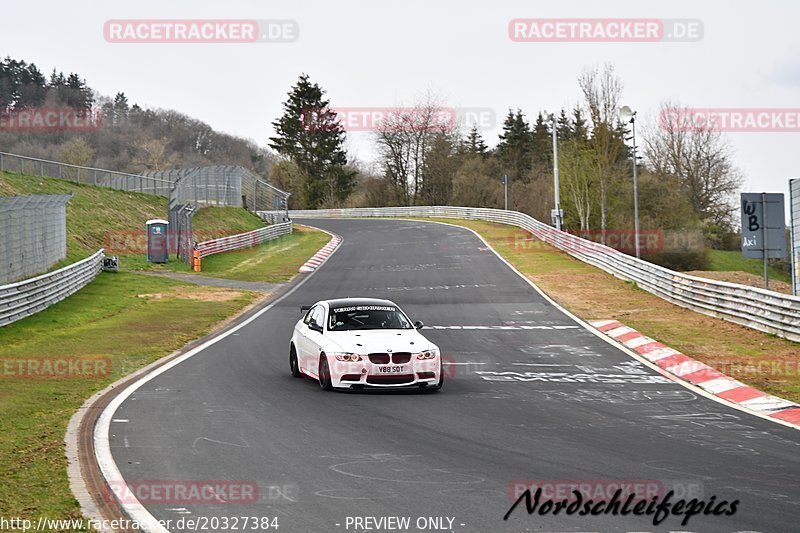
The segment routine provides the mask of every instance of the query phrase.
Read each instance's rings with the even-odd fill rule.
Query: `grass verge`
[[[242,310],[257,298],[256,293],[191,285],[166,279],[146,277],[128,273],[103,274],[85,288],[63,301],[35,315],[0,329],[0,464],[0,514],[5,517],[40,518],[80,518],[80,509],[69,488],[63,439],[69,419],[87,398],[110,383],[206,334],[220,321]],[[97,356],[103,364],[71,377],[53,378],[44,365],[48,363]]]
[[[749,273],[763,278],[763,260],[744,258],[739,251],[710,250],[711,268],[712,271],[736,271]],[[774,266],[769,266],[769,276],[771,280],[778,280],[787,283],[791,283],[791,275],[787,274],[780,269]]]
[[[200,274],[216,277],[246,281],[273,282],[286,281],[296,274],[299,267],[329,241],[329,234],[316,230],[296,225],[293,228],[293,233],[248,249],[209,256],[202,260],[202,270]]]
[[[586,320],[615,319],[734,378],[766,392],[800,403],[800,345],[792,342],[679,307],[638,288],[635,284],[618,279],[599,269],[581,262],[531,237],[521,238],[526,232],[516,227],[479,221],[452,219],[431,219],[471,228],[485,238],[498,252],[551,297],[575,314]]]

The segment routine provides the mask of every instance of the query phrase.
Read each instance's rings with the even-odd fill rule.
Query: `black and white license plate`
[[[377,372],[382,374],[385,373],[399,373],[403,371],[403,367],[399,365],[387,365],[383,366],[377,366]]]

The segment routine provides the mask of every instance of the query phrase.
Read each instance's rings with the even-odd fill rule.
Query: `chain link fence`
[[[146,176],[168,182],[173,185],[169,195],[170,199],[174,199],[183,204],[192,204],[204,206],[230,206],[239,207],[243,205],[242,196],[242,176],[245,169],[239,166],[232,166],[216,165],[200,167],[174,169],[155,172],[144,172]]]
[[[22,195],[9,197],[0,197],[0,274],[0,284],[12,282],[44,272],[66,256],[66,205],[73,195]]]
[[[278,219],[287,219],[288,201],[290,194],[275,187],[266,180],[242,166],[228,165],[217,165],[145,172],[138,174],[132,174],[76,165],[0,152],[0,171],[14,172],[73,181],[120,190],[150,194],[176,199],[181,203],[202,206],[227,206],[244,207],[252,211],[274,211],[283,213]]]
[[[256,174],[241,166],[231,165],[216,165],[146,172],[139,174],[130,174],[74,165],[0,152],[0,171],[16,172],[60,179],[123,190],[168,197],[170,232],[170,255],[175,254],[184,262],[190,263],[194,245],[192,218],[201,207],[216,206],[244,207],[255,213],[261,211],[269,214],[259,216],[269,224],[278,224],[288,221],[288,199],[290,194],[275,187]]]
[[[0,152],[0,171],[23,173],[31,175],[60,179],[120,190],[156,195],[168,197],[172,186],[171,182],[147,176],[74,165],[41,159]]]

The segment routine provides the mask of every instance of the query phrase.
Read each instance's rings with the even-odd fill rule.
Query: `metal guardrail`
[[[82,288],[94,279],[101,269],[105,251],[101,249],[87,258],[52,272],[11,284],[0,286],[0,327],[7,325],[38,312],[64,299]]]
[[[580,260],[597,267],[619,278],[636,283],[639,287],[672,303],[702,313],[800,343],[800,298],[763,289],[687,275],[632,257],[610,247],[557,230],[523,213],[495,209],[436,206],[430,207],[361,208],[347,209],[289,211],[291,217],[439,217],[483,220],[515,226],[530,232],[538,238]]]
[[[147,176],[73,165],[41,159],[0,152],[0,171],[15,172],[60,179],[120,190],[163,196],[168,196],[173,185],[170,181]]]
[[[219,253],[247,248],[261,244],[292,232],[292,222],[285,222],[239,234],[196,243],[195,250],[199,252],[199,257],[202,258]]]

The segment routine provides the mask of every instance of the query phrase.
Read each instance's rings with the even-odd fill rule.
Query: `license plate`
[[[385,366],[381,366],[377,367],[377,372],[380,373],[398,373],[402,372],[403,367],[398,365],[387,365]]]

